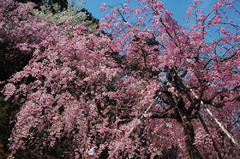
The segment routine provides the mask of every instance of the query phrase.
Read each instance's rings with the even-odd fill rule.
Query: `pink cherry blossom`
[[[173,13],[165,9],[163,2],[155,0],[139,0],[139,5],[131,9],[127,3],[120,8],[115,8],[100,21],[99,28],[88,28],[81,23],[75,26],[69,21],[61,27],[51,25],[32,16],[29,11],[30,6],[9,0],[10,4],[0,0],[0,17],[2,21],[0,27],[1,42],[9,40],[13,51],[8,53],[8,59],[20,54],[29,53],[31,57],[27,64],[0,83],[5,86],[1,91],[7,101],[21,105],[16,117],[9,141],[9,149],[12,155],[22,148],[52,149],[62,141],[63,147],[67,147],[66,153],[71,154],[78,158],[110,156],[109,158],[205,158],[237,158],[239,154],[239,131],[238,127],[239,105],[239,85],[240,81],[239,70],[240,55],[239,48],[239,34],[237,22],[234,24],[236,12],[229,5],[235,6],[238,2],[225,0],[218,0],[207,14],[200,10],[203,1],[194,1],[187,13],[189,17],[188,27],[181,26],[173,17]],[[26,16],[26,20],[22,20],[16,12]],[[231,14],[229,18],[225,16],[225,9]],[[13,7],[12,12],[6,11],[6,7]],[[108,5],[104,3],[101,9],[106,10]],[[129,19],[122,19],[126,16],[132,17]],[[20,6],[15,9],[12,5]],[[119,16],[120,12],[123,17]]]

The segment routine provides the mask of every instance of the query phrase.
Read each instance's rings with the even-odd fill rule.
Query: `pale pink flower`
[[[9,83],[5,85],[4,89],[3,94],[6,96],[4,100],[6,101],[7,100],[13,95],[16,90],[16,88],[14,84],[10,83]]]

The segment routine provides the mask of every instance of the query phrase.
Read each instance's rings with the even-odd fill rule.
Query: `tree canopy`
[[[61,147],[62,151],[61,157],[70,158],[150,158],[154,159],[163,158],[189,158],[193,159],[210,158],[237,158],[240,154],[239,108],[240,104],[240,74],[239,25],[234,17],[240,16],[237,7],[238,1],[218,0],[207,14],[199,8],[203,2],[198,0],[193,2],[187,13],[192,27],[188,28],[181,26],[172,17],[173,13],[165,9],[163,2],[156,0],[139,0],[139,5],[131,9],[127,3],[115,8],[99,22],[98,26],[94,31],[82,22],[76,25],[70,20],[59,26],[37,18],[31,11],[34,6],[30,3],[20,3],[9,0],[0,0],[0,56],[5,58],[1,64],[7,70],[12,64],[5,65],[5,59],[11,62],[14,57],[23,57],[27,61],[18,60],[13,63],[17,65],[10,74],[1,79],[1,91],[4,101],[13,103],[20,108],[15,117],[11,118],[12,128],[8,140],[8,148],[11,153],[9,158],[13,157],[21,150],[29,149],[40,150],[43,156],[50,151]],[[104,3],[100,9],[104,10],[109,6]]]

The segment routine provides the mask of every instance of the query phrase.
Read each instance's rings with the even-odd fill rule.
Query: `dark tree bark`
[[[180,122],[183,127],[184,131],[184,134],[186,138],[185,141],[186,147],[190,158],[193,159],[202,159],[202,156],[194,144],[194,139],[195,135],[194,131],[193,126],[191,123],[191,121],[186,119],[182,119],[182,121]]]

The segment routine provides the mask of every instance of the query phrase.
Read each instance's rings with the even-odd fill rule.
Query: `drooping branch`
[[[156,112],[152,112],[151,118],[161,119],[162,118],[171,118],[175,119],[176,117],[176,115],[172,113],[168,113]]]
[[[203,126],[204,129],[207,134],[210,134],[210,132],[208,128],[200,114],[199,113],[197,114],[200,121]],[[223,159],[223,158],[218,148],[217,147],[217,146],[214,140],[212,138],[212,142],[214,150],[216,151],[219,158],[219,159]]]
[[[210,116],[211,116],[221,129],[228,137],[240,150],[240,145],[236,140],[235,138],[234,140],[234,138],[227,130],[224,126],[215,116],[207,106],[203,104],[203,101],[202,103],[201,101],[202,105],[204,105],[205,109]]]
[[[234,138],[227,130],[224,126],[215,116],[207,106],[207,104],[206,106],[202,100],[201,101],[201,105],[203,105],[208,114],[211,116],[221,129],[228,137],[240,150],[240,145]],[[192,89],[190,89],[191,92],[198,100],[199,98],[196,94]],[[189,86],[187,85],[186,85],[187,87]],[[180,77],[179,74],[178,76]]]

